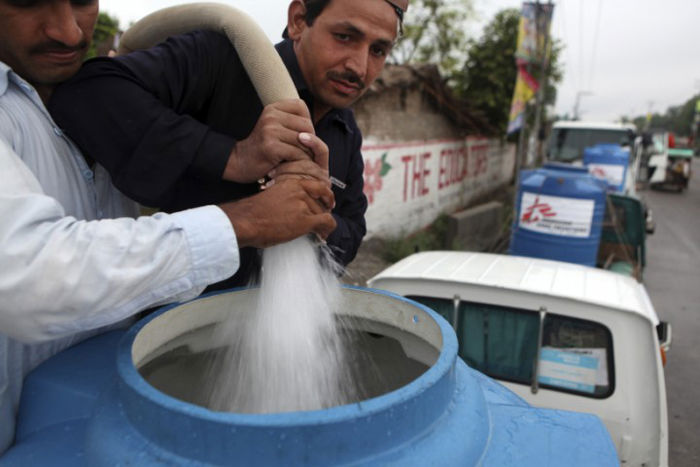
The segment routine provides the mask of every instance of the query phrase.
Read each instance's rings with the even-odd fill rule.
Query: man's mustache
[[[344,81],[354,85],[360,90],[364,89],[365,85],[360,77],[355,73],[351,71],[339,72],[331,70],[327,72],[327,78],[334,80],[340,81]]]
[[[85,50],[88,46],[88,41],[82,41],[78,44],[74,46],[69,46],[61,42],[57,41],[50,41],[37,45],[30,50],[30,54],[58,53],[62,53],[79,52]]]

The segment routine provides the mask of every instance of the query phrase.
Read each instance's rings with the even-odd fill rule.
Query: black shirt
[[[198,31],[173,37],[153,48],[113,59],[99,58],[86,62],[76,76],[56,89],[49,103],[49,110],[56,121],[81,149],[87,158],[103,165],[111,175],[114,183],[124,194],[143,204],[170,212],[238,199],[258,192],[258,184],[241,184],[222,180],[223,171],[235,142],[249,136],[262,111],[262,104],[235,51],[225,36],[209,31]],[[344,191],[333,186],[336,202],[333,214],[339,227],[326,239],[341,263],[348,264],[354,257],[366,230],[364,216],[367,206],[363,190],[362,136],[350,109],[332,109],[314,125],[316,133],[329,147],[329,173],[347,185]],[[287,40],[275,45],[301,96],[311,110],[313,98],[303,78],[291,41]],[[225,286],[246,285],[258,269],[258,255],[253,248],[241,250],[241,268]]]

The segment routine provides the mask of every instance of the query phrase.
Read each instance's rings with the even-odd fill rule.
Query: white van
[[[455,328],[460,345],[460,355],[470,366],[494,378],[535,406],[592,413],[599,416],[610,432],[622,464],[636,466],[666,466],[668,462],[668,429],[666,395],[663,365],[666,350],[670,349],[670,325],[660,323],[643,285],[632,278],[604,270],[563,262],[494,254],[450,251],[434,251],[414,254],[393,265],[368,281],[370,287],[387,290],[423,303],[445,317]]]
[[[625,180],[624,194],[632,195],[636,194],[636,181],[638,176],[641,151],[641,138],[637,136],[635,125],[628,123],[617,123],[578,121],[558,121],[553,124],[546,148],[546,160],[553,162],[569,163],[582,166],[584,149],[599,144],[617,144],[630,152],[630,163]]]

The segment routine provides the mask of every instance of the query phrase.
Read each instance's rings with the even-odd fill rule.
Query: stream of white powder
[[[340,282],[337,276],[337,266],[330,257],[329,251],[319,256],[319,246],[306,235],[293,241],[266,249],[263,254],[263,268],[257,308],[243,313],[231,313],[236,317],[223,323],[220,332],[230,344],[225,360],[232,364],[216,364],[216,375],[212,375],[210,407],[215,410],[248,413],[262,413],[316,410],[331,407],[352,399],[350,377],[339,329],[334,318],[342,298]]]

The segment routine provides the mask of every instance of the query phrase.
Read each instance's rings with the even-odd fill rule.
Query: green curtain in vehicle
[[[458,311],[459,318],[456,330],[460,348],[459,355],[470,366],[493,377],[529,383],[532,377],[533,362],[536,354],[539,319],[538,314],[518,311],[503,307],[461,302]],[[421,297],[411,297],[442,315],[448,322],[453,323],[453,302],[449,300]]]

